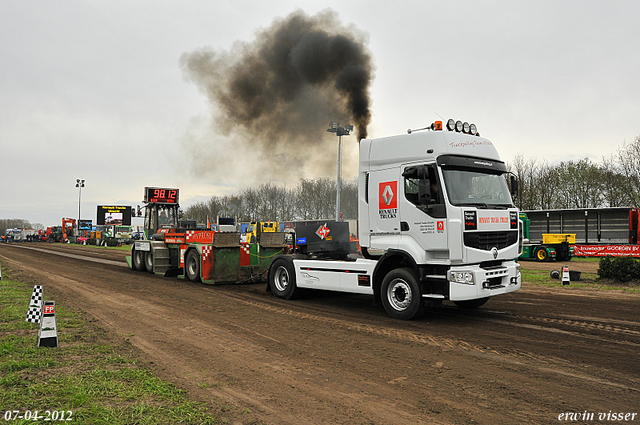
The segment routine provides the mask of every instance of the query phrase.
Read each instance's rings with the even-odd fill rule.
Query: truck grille
[[[482,250],[491,250],[494,246],[498,249],[503,249],[518,242],[518,230],[513,231],[495,232],[468,232],[464,234],[464,242],[465,246]]]

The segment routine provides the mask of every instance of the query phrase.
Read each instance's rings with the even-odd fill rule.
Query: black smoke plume
[[[269,28],[259,31],[254,42],[236,42],[230,51],[217,51],[207,47],[181,56],[181,64],[186,77],[195,83],[207,96],[213,107],[215,133],[220,135],[242,137],[248,147],[259,146],[263,152],[286,152],[290,159],[306,162],[311,149],[335,146],[336,136],[326,132],[330,121],[340,121],[341,126],[350,122],[357,129],[357,141],[367,136],[367,127],[371,119],[369,89],[373,76],[372,58],[366,47],[366,35],[356,29],[342,26],[335,12],[328,10],[313,16],[297,11],[282,19],[275,20]],[[331,154],[331,162],[335,164],[335,160]]]

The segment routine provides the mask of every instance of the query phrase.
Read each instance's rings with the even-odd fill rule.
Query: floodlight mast
[[[336,197],[336,215],[335,220],[340,222],[340,212],[341,208],[340,204],[341,182],[342,179],[341,174],[341,167],[342,145],[342,136],[348,136],[353,129],[353,125],[348,124],[343,127],[339,127],[339,122],[331,121],[329,127],[328,132],[336,133],[339,138],[338,149],[338,169],[337,174]]]
[[[81,213],[81,189],[84,187],[85,179],[77,179],[76,182],[76,187],[79,188],[79,195],[78,210],[79,208],[78,215],[78,220],[77,222],[74,230],[76,234],[76,236],[80,236],[79,229]]]

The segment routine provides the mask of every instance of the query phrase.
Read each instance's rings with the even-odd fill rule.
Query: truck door
[[[402,195],[399,200],[400,222],[403,237],[409,237],[415,240],[422,249],[432,252],[432,258],[447,257],[446,211],[442,187],[435,163],[404,167],[402,175]],[[441,254],[437,255],[439,250]]]
[[[368,192],[369,206],[369,218],[371,242],[371,247],[384,249],[396,247],[400,234],[400,221],[398,213],[398,200],[401,187],[399,179],[399,171],[397,167],[388,169],[371,172],[369,176]]]

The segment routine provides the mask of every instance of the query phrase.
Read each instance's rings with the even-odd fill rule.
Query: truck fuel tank
[[[295,230],[296,238],[296,245],[300,253],[310,255],[339,258],[346,257],[351,251],[351,246],[349,230],[349,224],[346,222],[339,222],[330,220],[317,224],[300,226],[296,226]]]

